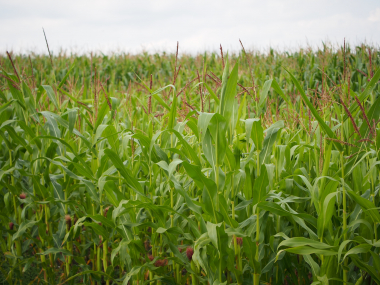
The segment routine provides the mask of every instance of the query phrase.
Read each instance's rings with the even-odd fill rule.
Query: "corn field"
[[[0,226],[0,284],[140,284],[251,284],[255,285],[304,284],[380,284],[380,193],[380,85],[380,51],[375,47],[366,45],[333,47],[326,45],[317,50],[305,49],[289,52],[270,50],[265,53],[245,50],[243,44],[239,53],[216,52],[192,55],[177,53],[148,54],[80,55],[63,53],[46,55],[0,54]]]

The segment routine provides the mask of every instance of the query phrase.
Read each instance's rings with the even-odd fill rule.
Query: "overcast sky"
[[[140,0],[136,1],[98,0],[53,1],[41,0],[0,0],[0,52],[7,50],[26,52],[30,51],[45,52],[46,48],[42,28],[44,27],[51,50],[56,53],[62,48],[71,51],[81,52],[92,51],[122,51],[135,53],[144,50],[152,52],[159,51],[175,51],[177,40],[182,52],[201,52],[205,50],[217,50],[221,43],[225,50],[239,50],[239,37],[247,48],[266,49],[271,46],[277,48],[295,48],[308,45],[321,45],[323,41],[343,43],[343,38],[352,43],[367,41],[377,46],[380,42],[380,0],[313,0],[275,0],[259,1],[237,0],[233,1],[217,0],[189,1],[175,0]]]

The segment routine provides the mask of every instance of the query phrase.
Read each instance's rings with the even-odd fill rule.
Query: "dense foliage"
[[[353,48],[343,47],[336,49],[326,46],[319,50],[300,50],[291,54],[270,50],[267,54],[242,50],[240,54],[207,53],[195,56],[174,54],[102,55],[81,56],[61,54],[54,56],[4,54],[0,56],[0,219],[1,284],[65,283],[70,284],[135,284],[380,284],[379,194],[380,150],[380,53],[374,48],[363,45]]]

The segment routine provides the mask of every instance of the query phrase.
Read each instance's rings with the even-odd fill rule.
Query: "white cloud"
[[[369,21],[374,22],[379,22],[380,20],[380,8],[376,8],[376,10],[375,11],[371,11],[370,15],[368,19]]]
[[[276,47],[295,47],[308,44],[319,44],[328,39],[335,42],[342,42],[344,37],[349,41],[356,43],[364,40],[380,43],[380,10],[376,0],[365,0],[365,5],[358,5],[356,0],[323,0],[315,1],[293,0],[237,0],[232,2],[225,0],[147,0],[133,1],[111,0],[107,1],[93,0],[69,0],[61,2],[46,0],[0,0],[0,52],[10,48],[16,51],[26,51],[32,49],[43,53],[46,49],[42,30],[44,26],[52,51],[58,52],[60,48],[79,51],[98,50],[105,52],[115,50],[138,52],[142,50],[155,51],[165,50],[174,51],[178,40],[182,51],[196,52],[206,50],[217,50],[221,42],[225,49],[240,49],[239,38],[241,38],[246,48],[255,47],[259,48]]]

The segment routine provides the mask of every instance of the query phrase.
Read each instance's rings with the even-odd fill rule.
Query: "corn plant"
[[[151,284],[364,284],[380,284],[379,193],[380,149],[380,57],[377,49],[363,45],[352,49],[345,44],[337,50],[325,45],[322,50],[302,50],[292,53],[283,53],[272,50],[267,54],[244,50],[235,54],[209,53],[193,56],[173,54],[142,54],[135,56],[126,54],[81,56],[61,54],[54,56],[5,54],[0,56],[0,142],[1,281],[6,284]]]

